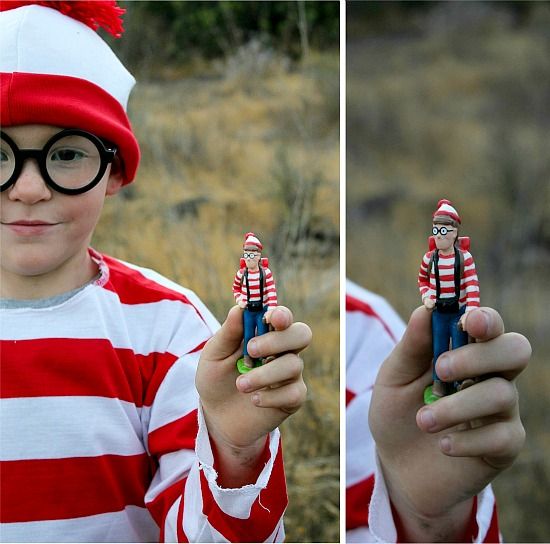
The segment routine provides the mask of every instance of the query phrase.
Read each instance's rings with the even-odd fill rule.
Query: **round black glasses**
[[[454,229],[443,226],[439,228],[434,226],[432,229],[432,231],[433,235],[437,235],[439,233],[444,236],[448,233],[454,231]]]
[[[108,166],[114,159],[117,150],[115,146],[98,138],[94,135],[85,131],[77,129],[68,129],[59,132],[47,141],[42,149],[19,149],[13,140],[4,132],[0,130],[1,141],[0,164],[0,192],[15,184],[22,170],[25,160],[29,158],[35,159],[39,166],[41,174],[46,184],[58,192],[69,195],[80,194],[90,190],[100,182]]]

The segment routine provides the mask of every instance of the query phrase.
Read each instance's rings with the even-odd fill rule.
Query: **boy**
[[[38,5],[3,4],[0,16],[1,128],[1,237],[2,357],[0,391],[1,428],[0,535],[4,541],[277,541],[284,539],[282,516],[287,502],[277,426],[304,402],[303,361],[296,354],[310,343],[311,333],[306,325],[294,323],[287,308],[277,307],[265,316],[276,330],[250,343],[247,348],[254,357],[283,356],[235,381],[235,361],[240,353],[243,334],[239,308],[233,308],[220,330],[215,320],[194,294],[153,272],[102,255],[88,247],[105,198],[133,180],[139,161],[139,149],[126,115],[126,104],[134,80],[104,42],[81,21],[95,28],[98,21],[117,32],[119,11],[109,2],[55,2],[61,11]]]

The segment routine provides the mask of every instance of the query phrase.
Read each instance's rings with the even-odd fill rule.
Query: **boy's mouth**
[[[19,220],[11,222],[2,222],[2,225],[7,226],[14,234],[31,236],[43,234],[47,232],[57,225],[59,223],[52,223],[41,220]]]

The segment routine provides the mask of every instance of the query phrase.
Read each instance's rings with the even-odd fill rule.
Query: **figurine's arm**
[[[480,306],[480,295],[479,284],[474,261],[472,255],[467,251],[463,251],[464,265],[464,273],[461,282],[461,290],[466,290],[466,312],[474,309]]]
[[[270,269],[266,267],[265,272],[266,273],[265,278],[264,301],[263,302],[271,308],[277,307],[277,295],[275,283],[273,275]]]
[[[246,296],[243,292],[242,288],[243,284],[243,277],[244,269],[239,269],[236,274],[234,280],[232,288],[236,303],[240,305],[240,302],[246,302]]]
[[[434,307],[435,303],[436,295],[435,291],[430,283],[430,271],[428,270],[431,259],[432,251],[428,251],[424,256],[420,266],[418,278],[418,285],[423,302],[426,308],[430,309]]]

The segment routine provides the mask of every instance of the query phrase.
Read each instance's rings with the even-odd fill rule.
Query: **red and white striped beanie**
[[[118,156],[122,159],[124,185],[134,180],[140,157],[139,147],[126,113],[128,98],[136,81],[106,43],[94,30],[100,25],[117,37],[122,31],[120,16],[124,11],[112,0],[87,1],[20,2],[6,1],[0,2],[0,63],[1,111],[0,124],[4,127],[31,124],[42,124],[86,130],[115,144],[118,149]]]
[[[459,224],[461,224],[461,220],[456,209],[452,205],[450,201],[445,199],[442,199],[438,202],[436,211],[433,214],[433,219],[437,216],[447,216],[453,219]]]
[[[249,232],[245,234],[243,248],[248,247],[255,247],[260,251],[262,251],[263,247],[260,241],[253,232]]]

